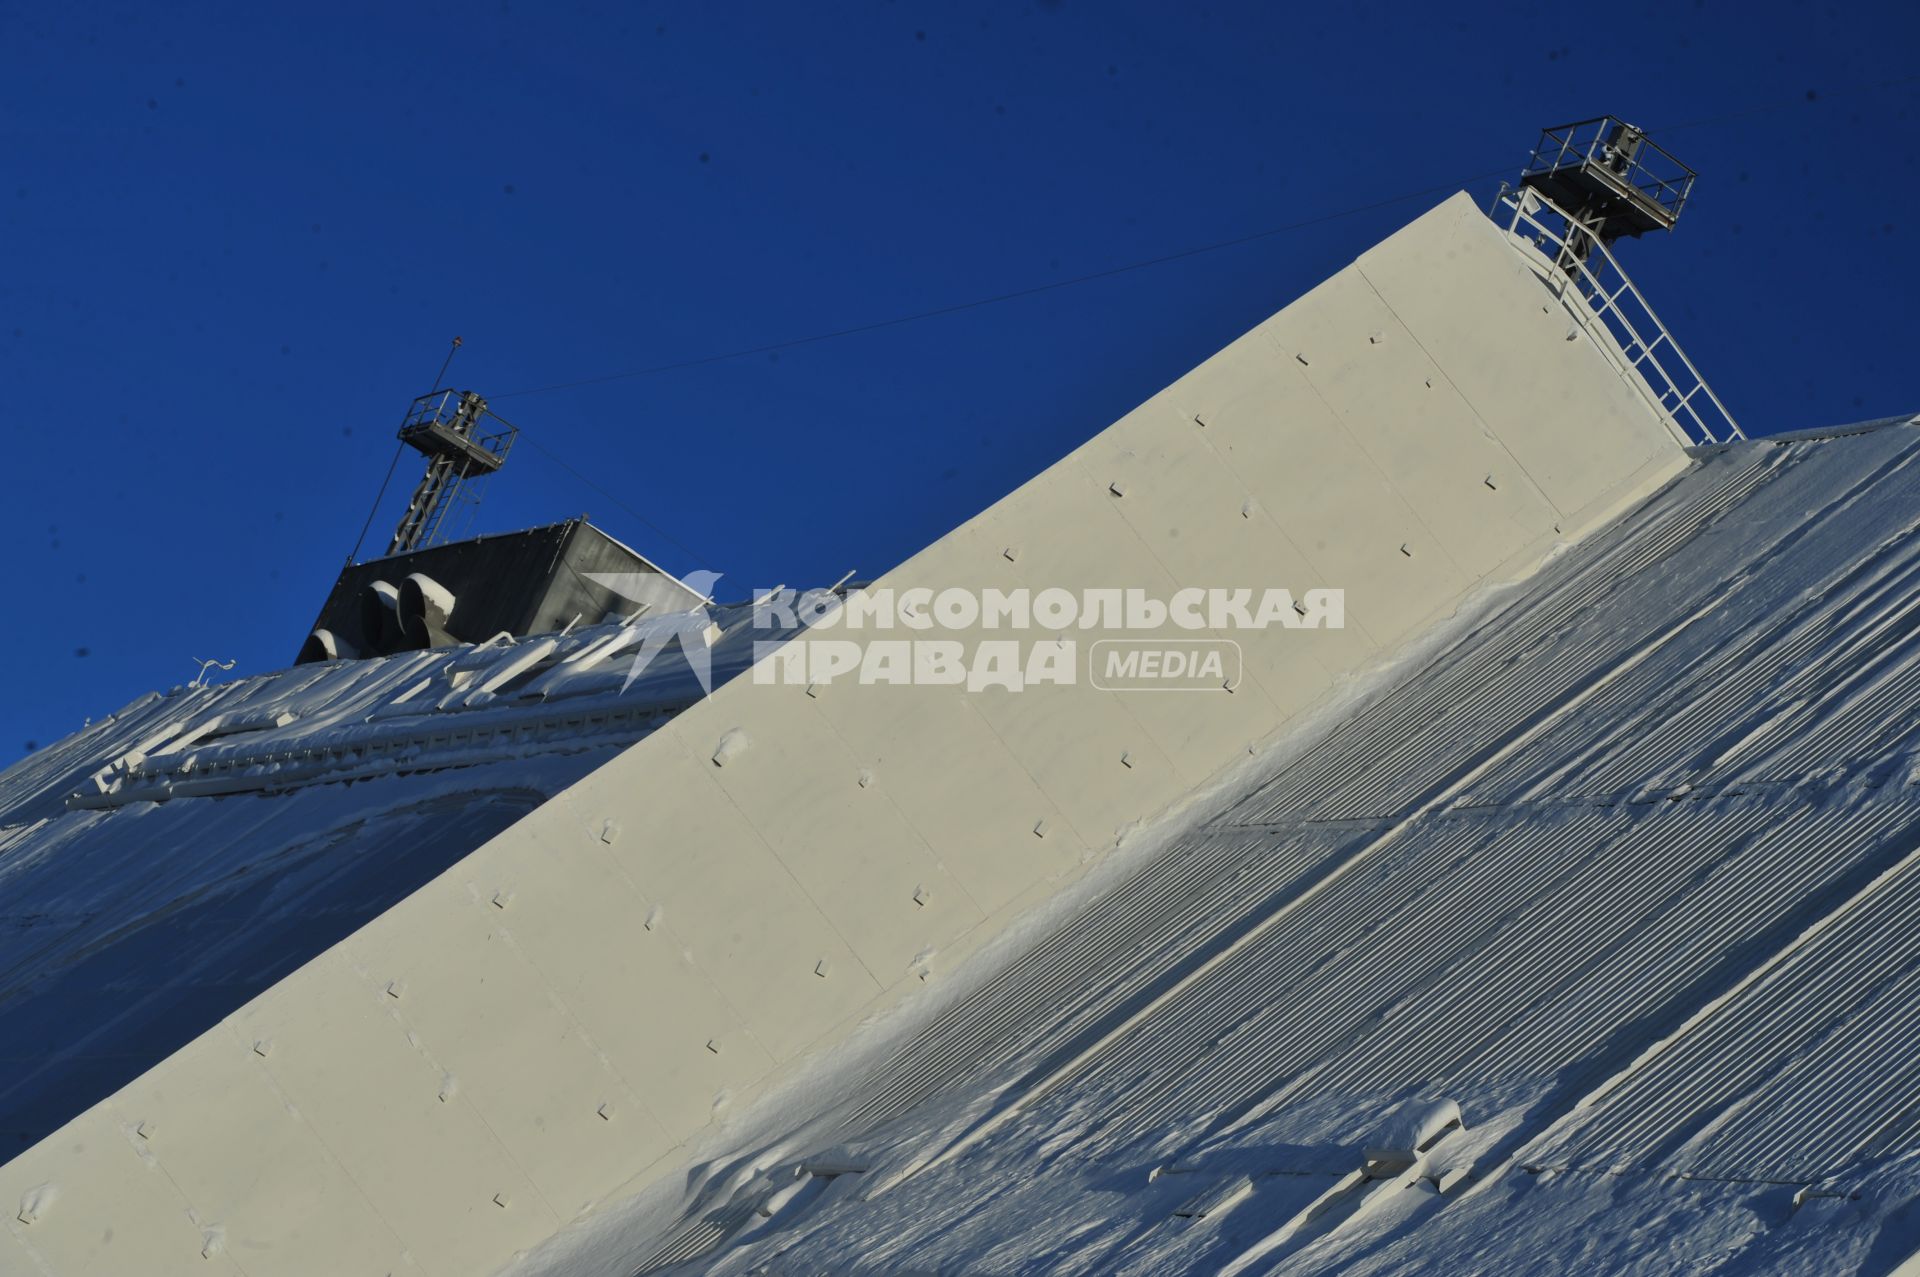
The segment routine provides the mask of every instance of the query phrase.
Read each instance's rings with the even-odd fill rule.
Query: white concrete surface
[[[1499,232],[1461,194],[1413,223],[994,506],[876,582],[876,586],[1140,588],[1164,598],[1181,586],[1344,588],[1347,629],[1240,631],[1248,674],[1233,694],[1161,696],[1070,686],[1007,691],[841,684],[807,691],[738,679],[615,758],[66,1128],[0,1167],[6,1259],[32,1273],[485,1273],[597,1204],[681,1167],[687,1142],[871,1015],[934,979],[1108,850],[1123,829],[1164,809],[1489,581],[1511,579],[1684,469],[1687,457],[1605,358],[1583,342]]]
[[[1867,1275],[1900,1271],[1920,1245],[1920,790],[1920,418],[1708,449],[1681,479],[1514,588],[1488,592],[1430,631],[1345,708],[1301,727],[1021,922],[925,1005],[888,1019],[737,1125],[695,1168],[569,1228],[510,1270],[513,1277],[674,1272],[714,1277],[891,1277],[903,1273],[1172,1277],[1499,1274]]]

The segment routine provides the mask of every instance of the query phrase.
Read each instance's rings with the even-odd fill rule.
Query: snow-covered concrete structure
[[[678,1257],[709,1273],[1907,1273],[1920,1248],[1920,796],[1920,630],[1920,418],[1705,450],[1676,483],[1521,586],[1480,598],[1363,698],[1249,765],[1160,832],[1155,846],[997,954],[917,1023],[879,1033],[818,1092],[766,1113],[696,1180],[565,1237],[516,1272],[653,1271]]]
[[[777,1271],[1260,1268],[1329,1254],[1390,1268],[1436,1238],[1520,1237],[1530,1219],[1514,1185],[1597,1164],[1665,1168],[1680,1130],[1633,1114],[1637,1069],[1678,1068],[1753,991],[1795,970],[1794,943],[1845,943],[1845,922],[1899,874],[1897,786],[1843,783],[1812,797],[1791,765],[1720,794],[1715,777],[1814,740],[1800,766],[1830,778],[1871,741],[1872,692],[1900,695],[1902,541],[1862,516],[1902,497],[1911,431],[1690,456],[1650,388],[1575,292],[1461,196],[1417,220],[1011,495],[875,583],[893,589],[1343,588],[1345,629],[1248,631],[1231,691],[1172,698],[1075,685],[777,685],[738,676],[702,700],[673,667],[625,689],[622,626],[299,670],[146,703],[22,763],[0,780],[0,906],[11,919],[0,1020],[24,1084],[23,1148],[0,1167],[0,1268],[25,1272],[470,1273],[525,1262],[557,1271],[634,1271],[682,1259]],[[232,953],[207,945],[162,992],[133,991],[139,946],[203,900]],[[710,649],[734,673],[752,658],[753,607],[717,618]],[[1667,1200],[1620,1191],[1622,1221],[1687,1246]],[[1786,1168],[1801,1176],[1883,1148],[1871,1131]],[[1708,679],[1737,677],[1777,714],[1745,720]],[[426,848],[399,884],[373,873],[386,845]]]

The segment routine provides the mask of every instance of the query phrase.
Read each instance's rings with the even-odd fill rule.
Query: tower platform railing
[[[481,397],[444,388],[416,398],[400,428],[397,437],[430,457],[444,455],[453,460],[463,474],[492,473],[502,466],[518,433],[515,427],[499,421],[499,428],[483,434],[479,429],[482,420],[493,419]]]
[[[1607,339],[1595,342],[1634,385],[1680,441],[1690,446],[1723,443],[1747,437],[1604,242],[1587,233],[1574,218],[1536,189],[1503,185],[1489,213],[1510,234],[1517,250],[1529,253],[1533,267],[1566,308],[1589,332],[1597,326]]]
[[[1589,193],[1581,188],[1599,185],[1644,212],[1647,230],[1656,226],[1670,229],[1681,213],[1696,179],[1695,172],[1636,128],[1610,115],[1545,129],[1522,174],[1522,184],[1542,188],[1548,197],[1568,202],[1572,193]]]

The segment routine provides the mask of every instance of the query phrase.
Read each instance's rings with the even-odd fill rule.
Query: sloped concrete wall
[[[1247,672],[1232,694],[1174,696],[1101,691],[1089,684],[1003,689],[734,683],[534,813],[125,1089],[0,1169],[0,1270],[49,1273],[468,1274],[492,1270],[597,1202],[680,1168],[683,1143],[872,1013],[946,970],[1111,847],[1122,828],[1154,815],[1453,607],[1478,583],[1524,575],[1554,543],[1591,528],[1685,467],[1685,453],[1570,322],[1491,224],[1460,195],[1410,225],[1008,497],[875,583],[878,587],[1137,588],[1164,599],[1181,587],[1344,587],[1346,629],[1239,631]],[[729,733],[746,747],[716,766],[716,747]]]

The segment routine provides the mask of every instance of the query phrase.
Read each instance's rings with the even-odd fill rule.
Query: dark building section
[[[656,614],[683,611],[700,606],[706,599],[582,518],[528,530],[438,545],[347,566],[336,581],[297,659],[297,663],[364,657],[488,640],[504,632],[517,637],[559,631],[574,623],[597,624],[609,615]]]

